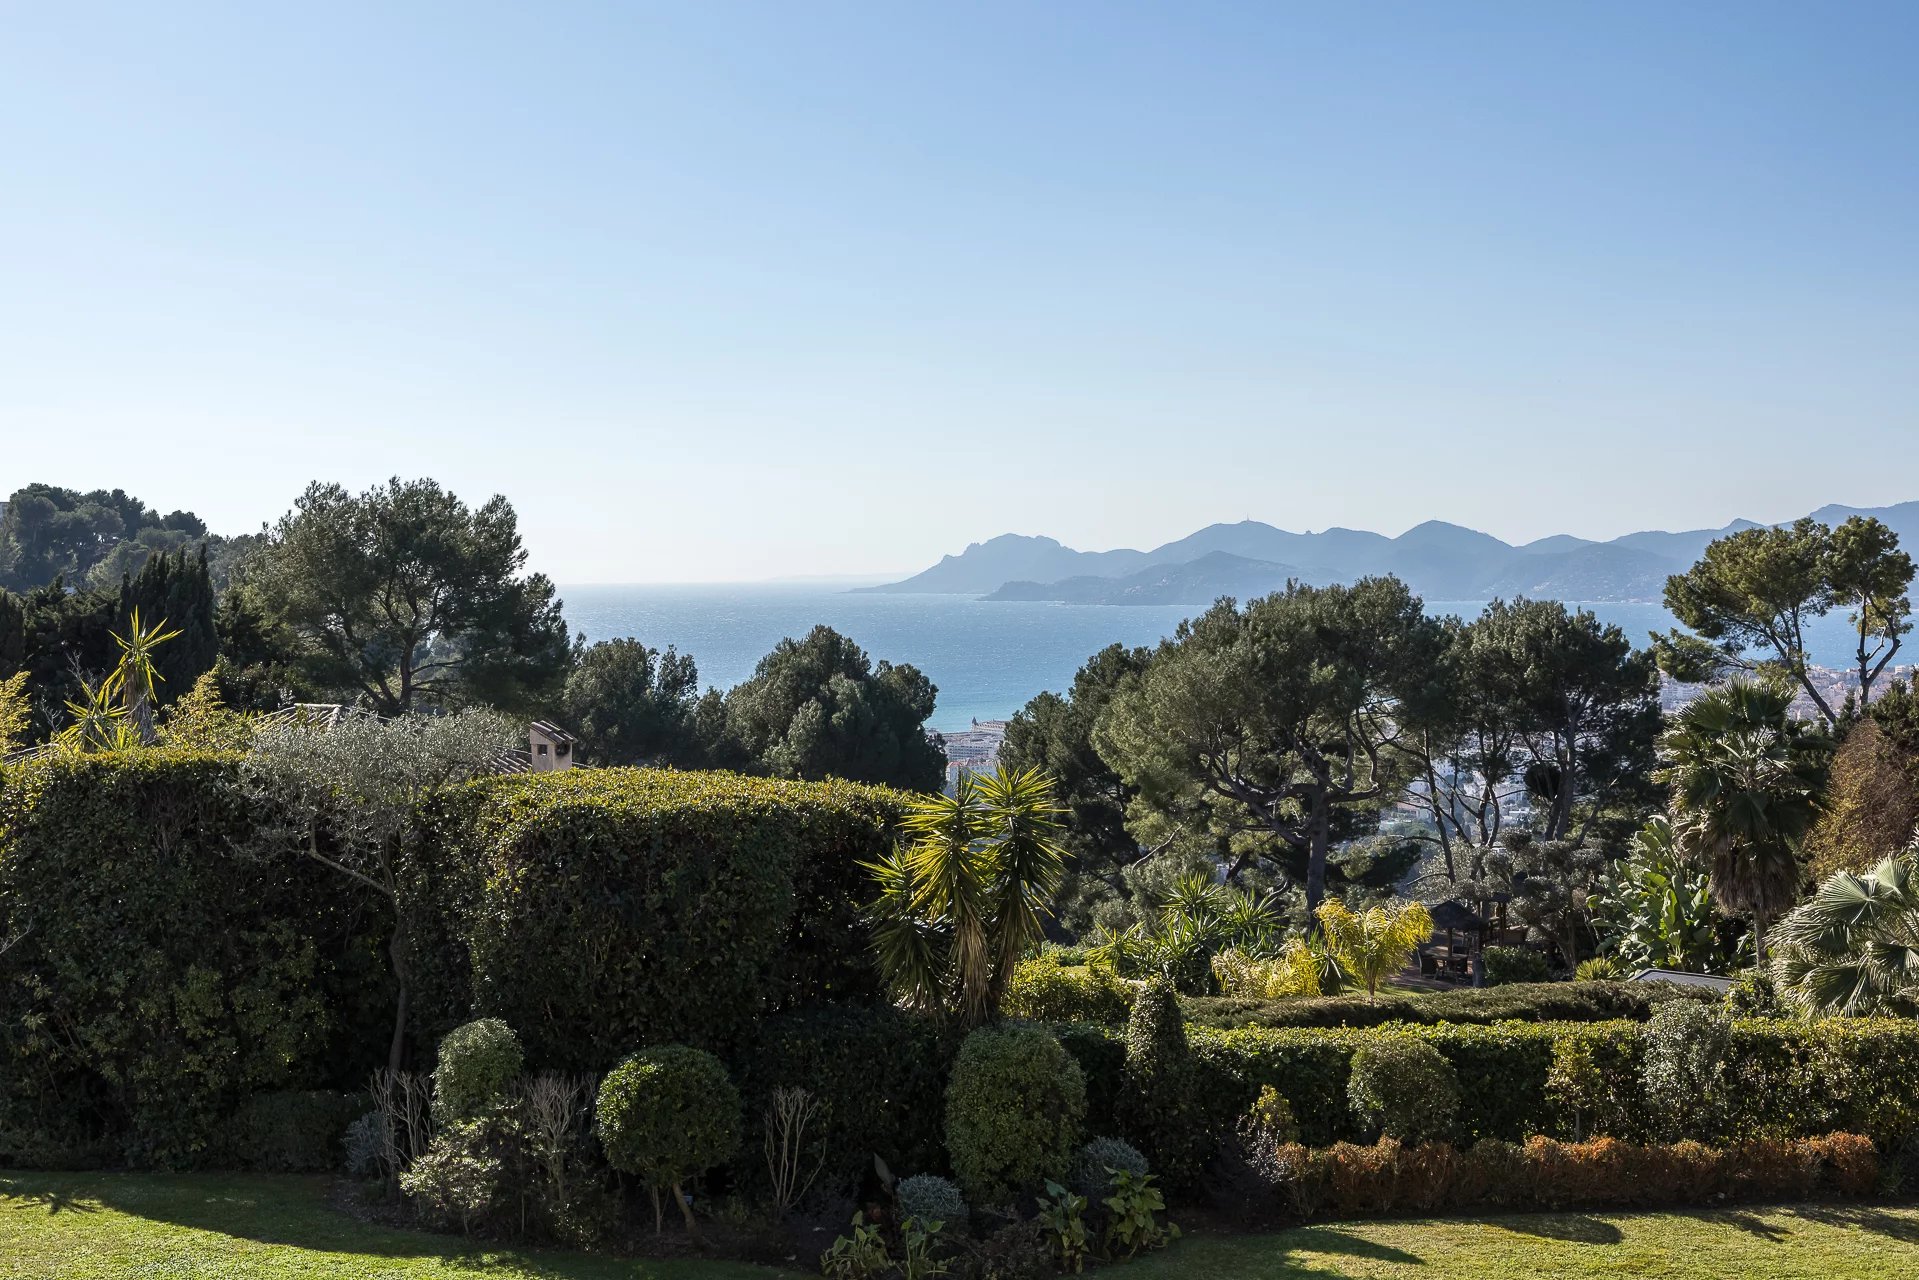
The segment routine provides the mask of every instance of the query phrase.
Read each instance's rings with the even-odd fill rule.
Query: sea
[[[1172,633],[1181,619],[1201,611],[1193,606],[1132,606],[996,601],[953,595],[864,593],[837,586],[773,583],[694,585],[578,585],[560,588],[568,624],[591,640],[631,636],[654,648],[672,647],[694,657],[703,685],[727,689],[751,676],[758,661],[782,638],[802,636],[816,624],[829,625],[859,643],[873,659],[918,666],[939,688],[932,728],[953,733],[980,721],[1008,719],[1042,690],[1064,691],[1085,659],[1108,644],[1149,645]],[[1669,613],[1657,604],[1599,602],[1581,605],[1605,622],[1618,624],[1636,644],[1676,624]],[[1812,624],[1807,637],[1815,664],[1849,667],[1852,644],[1844,615],[1835,613]],[[1484,606],[1481,601],[1429,601],[1426,608],[1435,615],[1475,616]]]

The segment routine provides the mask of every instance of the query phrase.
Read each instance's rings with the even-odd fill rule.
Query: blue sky
[[[1162,4],[166,5],[0,3],[0,489],[30,480],[123,487],[238,531],[279,515],[308,480],[432,474],[469,498],[508,494],[538,565],[563,581],[702,581],[911,569],[1000,531],[1049,533],[1077,546],[1152,545],[1218,519],[1398,530],[1443,517],[1514,539],[1787,518],[1832,500],[1867,506],[1919,496],[1919,4]]]

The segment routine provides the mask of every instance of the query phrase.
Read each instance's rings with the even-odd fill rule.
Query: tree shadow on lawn
[[[1484,1219],[1486,1225],[1497,1227],[1516,1233],[1587,1245],[1605,1245],[1622,1243],[1625,1235],[1618,1225],[1600,1218],[1578,1213],[1539,1213],[1534,1214]]]
[[[1919,1243],[1919,1221],[1910,1216],[1891,1213],[1884,1209],[1867,1205],[1834,1203],[1830,1204],[1806,1204],[1789,1207],[1783,1212],[1806,1221],[1836,1228],[1855,1228],[1905,1243]]]
[[[648,1260],[579,1255],[562,1260],[538,1252],[364,1220],[329,1202],[326,1178],[271,1174],[266,1176],[108,1174],[19,1174],[0,1179],[0,1206],[23,1201],[45,1206],[48,1213],[97,1213],[104,1209],[132,1217],[261,1244],[368,1257],[430,1260],[445,1268],[481,1273],[502,1269],[546,1280],[576,1280],[617,1276],[624,1280],[649,1280],[657,1264]]]
[[[1374,1261],[1411,1265],[1424,1265],[1425,1259],[1408,1251],[1350,1234],[1337,1226],[1307,1226],[1288,1229],[1282,1236],[1288,1253],[1297,1251],[1344,1256]]]

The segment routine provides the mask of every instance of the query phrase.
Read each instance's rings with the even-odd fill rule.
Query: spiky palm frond
[[[1782,994],[1792,1005],[1810,1014],[1863,1015],[1881,1013],[1909,1015],[1919,1006],[1919,848],[1883,862],[1866,876],[1840,872],[1823,882],[1813,896],[1783,919],[1775,935],[1774,972]]]

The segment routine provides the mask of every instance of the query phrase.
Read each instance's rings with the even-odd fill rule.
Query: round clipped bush
[[[1116,1170],[1142,1176],[1151,1172],[1148,1160],[1135,1146],[1121,1139],[1110,1137],[1096,1137],[1081,1147],[1073,1165],[1070,1186],[1073,1191],[1094,1201],[1108,1189]]]
[[[680,1044],[646,1049],[627,1058],[605,1077],[598,1092],[595,1129],[610,1165],[644,1179],[654,1191],[656,1230],[660,1227],[660,1191],[670,1188],[691,1230],[696,1230],[680,1186],[682,1182],[732,1158],[741,1141],[741,1099],[724,1066],[713,1055]]]
[[[936,1222],[951,1226],[963,1224],[969,1216],[969,1209],[957,1185],[947,1179],[935,1175],[919,1174],[900,1180],[895,1191],[902,1219],[917,1219],[924,1227]]]
[[[961,1045],[946,1093],[947,1144],[956,1175],[975,1203],[995,1203],[1063,1172],[1072,1160],[1086,1106],[1086,1088],[1081,1068],[1052,1035],[1036,1027],[1017,1026],[976,1030]]]
[[[1410,1035],[1386,1034],[1363,1043],[1352,1055],[1348,1095],[1354,1114],[1363,1124],[1405,1144],[1446,1140],[1454,1136],[1459,1108],[1460,1091],[1455,1068],[1435,1047]]]
[[[445,1036],[441,1042],[433,1078],[435,1115],[443,1120],[475,1117],[505,1100],[509,1088],[523,1070],[524,1058],[518,1037],[504,1021],[496,1018],[484,1018],[459,1026]]]

